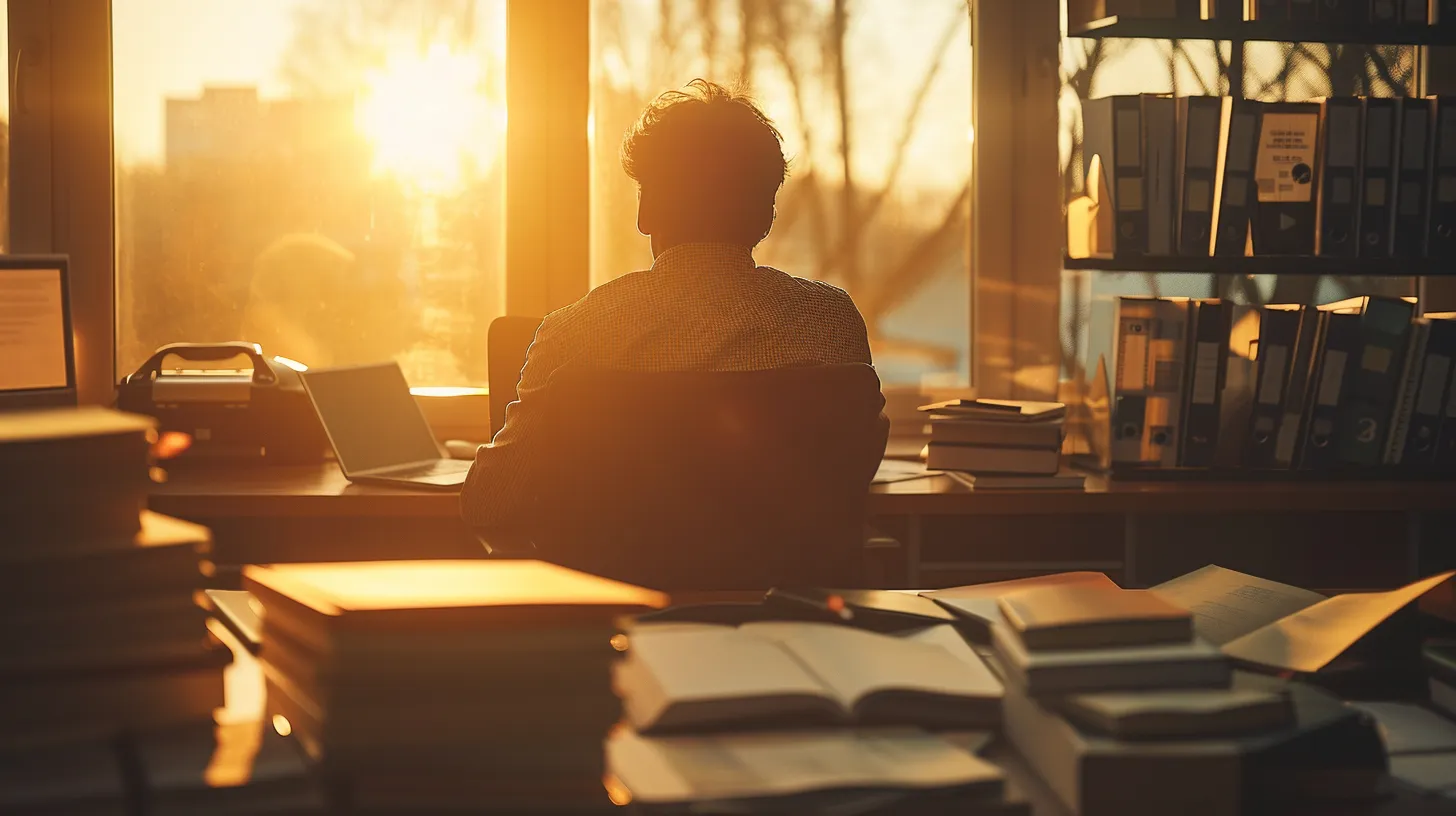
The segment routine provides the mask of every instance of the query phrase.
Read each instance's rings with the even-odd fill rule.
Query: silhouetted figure
[[[657,97],[626,136],[622,148],[623,169],[639,186],[638,230],[651,238],[652,268],[632,273],[598,287],[581,300],[546,317],[529,349],[515,401],[492,445],[480,448],[461,499],[465,521],[478,528],[518,528],[528,507],[548,485],[531,484],[526,464],[548,447],[542,440],[553,433],[542,409],[542,394],[557,371],[566,367],[644,371],[745,371],[827,364],[872,363],[865,323],[848,294],[833,286],[755,265],[751,250],[767,236],[774,222],[774,199],[787,173],[781,134],[747,95],[701,79]],[[556,461],[553,468],[571,468],[571,461]]]

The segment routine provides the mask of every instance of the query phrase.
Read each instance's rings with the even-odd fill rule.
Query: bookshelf
[[[1456,282],[1456,258],[1375,258],[1292,255],[1072,257],[1063,252],[1063,293],[1073,292],[1073,313],[1083,322],[1092,300],[1129,285],[1150,288],[1152,294],[1194,295],[1193,284],[1176,277],[1159,280],[1161,276],[1208,276],[1213,295],[1247,303],[1266,296],[1237,280],[1290,278],[1282,302],[1309,302],[1324,285],[1319,279],[1347,279],[1368,294],[1412,294],[1424,306],[1431,281]],[[1348,46],[1371,53],[1381,46],[1416,47],[1415,72],[1410,89],[1395,92],[1425,96],[1430,75],[1429,47],[1456,47],[1456,26],[1355,24],[1312,21],[1205,20],[1184,18],[1133,18],[1113,16],[1087,22],[1069,22],[1065,35],[1069,39],[1095,40],[1112,39],[1229,43],[1222,69],[1228,80],[1227,96],[1243,98],[1247,78],[1245,49],[1249,43],[1310,43]],[[1450,480],[1456,474],[1394,466],[1377,466],[1337,470],[1253,470],[1241,468],[1153,467],[1114,464],[1110,477],[1122,483],[1188,482],[1273,484],[1307,482],[1326,483],[1365,479],[1396,484]],[[1089,372],[1072,365],[1077,385],[1068,393],[1077,403],[1088,397],[1079,390]],[[1125,272],[1141,278],[1141,284],[1121,279],[1098,283],[1102,272],[1112,279]],[[1077,354],[1081,341],[1073,337],[1070,353]],[[1074,454],[1074,462],[1083,466],[1091,463]],[[1284,287],[1278,285],[1272,295],[1277,299]],[[1092,419],[1079,408],[1078,413],[1085,422]],[[1082,332],[1083,324],[1072,326],[1072,332]],[[1335,299],[1319,294],[1320,301]]]

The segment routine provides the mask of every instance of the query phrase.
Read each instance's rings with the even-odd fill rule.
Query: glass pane
[[[877,370],[888,385],[963,384],[969,379],[970,281],[967,249],[971,147],[971,71],[967,8],[964,0],[859,0],[846,4],[842,33],[833,24],[835,0],[800,0],[766,3],[755,0],[593,0],[593,194],[592,278],[594,285],[652,264],[648,240],[636,232],[636,190],[617,159],[622,136],[653,96],[699,77],[730,83],[742,77],[785,136],[791,176],[778,196],[778,217],[771,233],[755,252],[756,261],[795,275],[827,281],[848,290],[867,320]]]
[[[114,0],[112,16],[117,216],[118,372],[130,373],[160,344],[241,339],[262,344],[265,352],[320,366],[398,360],[413,385],[483,385],[488,322],[504,312],[503,192],[505,0]]]

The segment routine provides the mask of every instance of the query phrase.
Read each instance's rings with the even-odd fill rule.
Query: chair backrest
[[[517,399],[517,388],[528,350],[542,321],[538,318],[514,316],[503,316],[492,321],[488,329],[487,344],[487,369],[491,434],[492,439],[504,424],[506,406]]]
[[[672,591],[765,589],[780,585],[855,586],[860,583],[867,489],[884,451],[888,431],[878,377],[869,365],[843,365],[742,372],[687,372],[653,373],[570,369],[559,372],[542,394],[549,439],[532,462],[538,493],[533,536],[543,558],[600,574]]]

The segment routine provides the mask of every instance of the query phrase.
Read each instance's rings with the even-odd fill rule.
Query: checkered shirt
[[[540,395],[555,371],[569,365],[643,371],[745,371],[813,364],[872,363],[865,322],[847,293],[826,283],[795,278],[773,268],[756,266],[748,248],[724,244],[684,244],[661,252],[649,270],[632,273],[596,288],[578,302],[552,313],[542,322],[528,353],[518,386],[518,401],[509,404],[504,425],[491,444],[480,448],[461,496],[462,515],[472,527],[506,529],[516,526],[530,490],[517,476],[527,471],[519,464],[532,454],[532,439],[551,430],[538,424]]]

